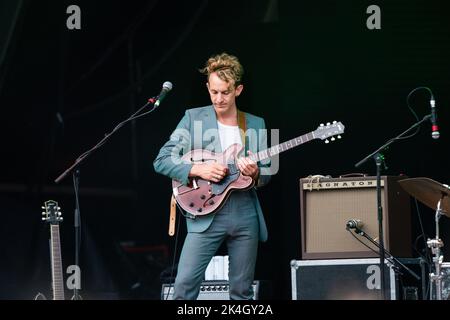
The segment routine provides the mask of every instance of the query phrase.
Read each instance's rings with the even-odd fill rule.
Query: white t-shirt
[[[225,125],[217,121],[218,125],[219,132],[219,136],[221,144],[222,152],[223,152],[231,145],[237,143],[241,145],[242,145],[242,142],[239,128],[240,127],[236,126]]]

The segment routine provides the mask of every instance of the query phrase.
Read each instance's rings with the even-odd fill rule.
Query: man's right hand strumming
[[[205,180],[208,180],[217,183],[221,181],[226,175],[228,171],[227,167],[221,164],[215,163],[206,163],[202,164],[194,164],[190,170],[189,177],[199,177]]]

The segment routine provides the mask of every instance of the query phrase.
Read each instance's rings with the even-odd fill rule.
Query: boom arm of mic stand
[[[104,138],[93,147],[75,160],[75,162],[58,177],[53,181],[57,184],[67,176],[71,172],[86,158],[95,150],[102,146],[110,136],[123,126],[122,125],[129,121],[151,112],[155,110],[155,107],[151,110],[143,114],[137,115],[150,104],[154,104],[156,100],[155,97],[148,99],[148,102],[126,120],[122,122],[113,129],[113,131],[108,134],[106,134]]]
[[[391,259],[396,263],[402,267],[406,270],[415,278],[420,281],[420,277],[414,272],[406,266],[391,254],[388,250],[384,249],[384,252],[390,257],[387,259]],[[367,233],[362,230],[358,228],[355,228],[355,232],[360,235],[365,237],[367,239],[378,248],[380,248],[377,242],[370,237]]]
[[[408,133],[415,128],[431,118],[431,114],[428,114],[421,120],[412,125],[411,127],[394,138],[389,140],[382,146],[367,156],[356,164],[355,163],[355,167],[359,167],[370,159],[375,157],[374,156],[378,153],[379,153],[384,150],[391,144]]]

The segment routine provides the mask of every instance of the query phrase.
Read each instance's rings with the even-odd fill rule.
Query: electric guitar
[[[50,244],[51,264],[52,282],[53,300],[64,300],[64,285],[62,265],[61,251],[60,240],[59,223],[63,221],[62,215],[60,211],[61,208],[59,207],[57,201],[50,200],[46,201],[42,207],[45,211],[42,212],[42,219],[50,224]]]
[[[192,150],[183,156],[182,160],[196,164],[215,162],[222,164],[228,167],[228,173],[220,182],[216,183],[196,177],[190,179],[188,185],[184,185],[180,182],[174,179],[172,182],[173,194],[182,209],[195,216],[200,216],[210,214],[221,208],[231,193],[236,190],[246,190],[254,187],[254,182],[252,178],[248,176],[244,176],[239,170],[236,163],[236,159],[240,155],[244,148],[239,144],[233,144],[221,153],[215,153],[211,151],[199,149]],[[256,162],[266,159],[315,139],[325,140],[325,144],[336,140],[335,135],[339,140],[345,128],[341,122],[334,121],[333,123],[321,124],[316,130],[277,145],[249,156],[250,159]]]

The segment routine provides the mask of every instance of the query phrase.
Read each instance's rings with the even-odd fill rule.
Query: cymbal
[[[400,179],[399,183],[405,191],[418,200],[430,208],[436,211],[438,202],[443,197],[441,204],[442,213],[443,213],[450,218],[450,188],[448,185],[442,184],[433,180],[429,178],[419,177],[421,178],[412,178],[401,180]]]

